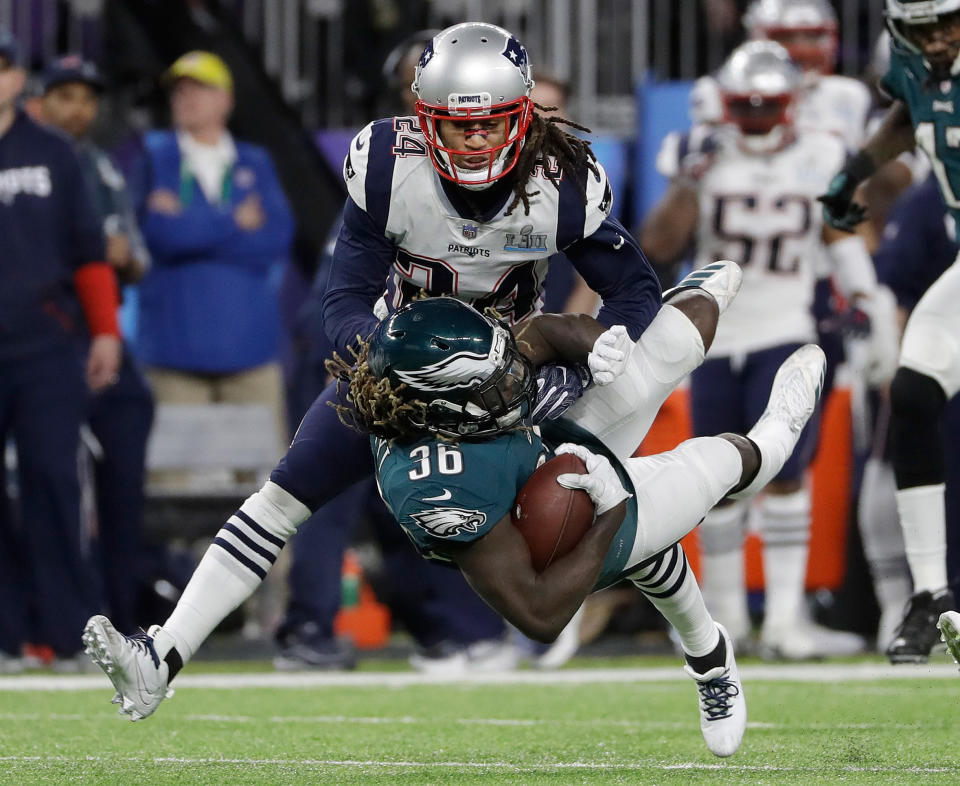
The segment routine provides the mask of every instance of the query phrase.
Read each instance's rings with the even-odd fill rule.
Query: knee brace
[[[940,431],[941,416],[946,402],[946,396],[940,384],[932,378],[906,367],[900,367],[895,374],[890,391],[892,416],[890,425],[891,459],[898,489],[939,484],[944,482],[944,462]]]

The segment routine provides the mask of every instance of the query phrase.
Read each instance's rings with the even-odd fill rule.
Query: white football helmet
[[[745,13],[743,21],[751,39],[772,40],[782,45],[789,53],[790,57],[806,74],[813,76],[831,73],[835,65],[838,48],[838,32],[836,15],[832,7],[824,0],[754,0]]]
[[[514,36],[504,29],[486,23],[463,23],[443,30],[427,45],[420,59],[411,88],[418,97],[416,110],[433,165],[441,176],[467,188],[485,188],[508,173],[515,166],[533,115],[533,104],[529,96],[534,83],[526,50]],[[440,126],[442,122],[468,122],[476,118],[503,119],[506,140],[491,148],[470,155],[487,156],[486,166],[471,168],[457,166],[453,157],[464,152],[446,146],[441,137]]]
[[[793,112],[802,87],[803,76],[784,47],[772,41],[750,41],[735,49],[716,76],[724,111],[724,121],[739,128],[742,145],[751,152],[770,152],[779,148],[793,137]]]
[[[960,0],[886,0],[885,16],[887,26],[897,43],[913,53],[922,55],[924,63],[936,79],[944,79],[960,74]]]

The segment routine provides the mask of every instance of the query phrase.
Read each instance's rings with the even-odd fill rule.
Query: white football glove
[[[558,476],[556,481],[562,486],[569,489],[582,489],[586,491],[595,505],[597,515],[601,515],[632,495],[625,490],[618,475],[607,458],[593,453],[585,447],[572,443],[564,443],[556,449],[555,454],[571,453],[581,459],[586,464],[587,474],[564,473]]]
[[[594,343],[592,351],[588,355],[587,362],[595,383],[599,385],[608,385],[621,375],[625,369],[633,349],[634,343],[630,338],[625,327],[621,325],[614,325],[599,336]]]

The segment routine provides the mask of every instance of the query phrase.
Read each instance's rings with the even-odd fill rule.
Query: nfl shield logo
[[[462,227],[462,233],[465,238],[471,240],[476,238],[478,233],[478,226],[469,224],[464,224]]]

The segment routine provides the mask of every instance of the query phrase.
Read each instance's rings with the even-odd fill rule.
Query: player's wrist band
[[[843,170],[854,183],[859,183],[869,178],[876,170],[876,166],[871,156],[864,150],[860,150],[848,161]]]

